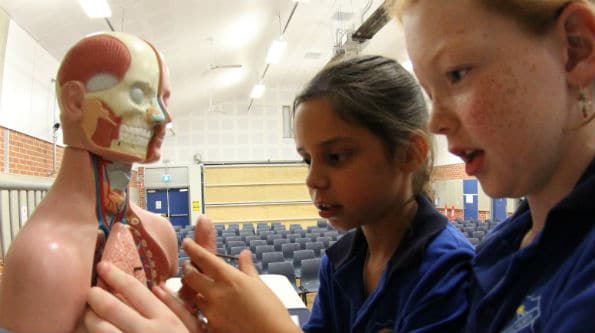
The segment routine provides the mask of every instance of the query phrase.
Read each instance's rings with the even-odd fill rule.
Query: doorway
[[[189,213],[190,215],[189,206],[189,195],[188,188],[180,188],[178,189],[157,189],[147,190],[147,209],[152,212],[159,214],[169,219],[172,225],[186,226],[190,224]]]
[[[464,213],[464,220],[478,221],[478,183],[477,179],[463,179],[463,191]]]

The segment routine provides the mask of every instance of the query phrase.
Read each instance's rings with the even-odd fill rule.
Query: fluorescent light
[[[102,18],[111,17],[111,10],[106,0],[78,0],[87,16],[91,18]]]
[[[173,128],[173,123],[171,122],[169,122],[166,124],[166,128],[169,129]]]
[[[258,99],[262,97],[266,89],[265,85],[262,83],[257,83],[253,88],[250,95],[250,98],[254,99]]]
[[[269,64],[278,64],[287,46],[287,41],[286,41],[282,38],[281,38],[277,40],[274,40],[269,49],[267,53],[266,59],[266,63]]]

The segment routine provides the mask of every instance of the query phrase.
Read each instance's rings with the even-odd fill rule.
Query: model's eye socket
[[[459,69],[447,72],[447,76],[450,83],[456,83],[463,79],[466,74],[468,73],[468,69],[466,68],[462,69]]]
[[[137,104],[142,104],[144,100],[145,95],[142,89],[138,87],[134,87],[130,89],[130,96],[133,102]]]

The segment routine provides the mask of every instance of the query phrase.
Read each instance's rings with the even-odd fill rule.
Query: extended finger
[[[199,332],[199,328],[198,321],[195,315],[191,313],[187,310],[185,305],[182,303],[170,293],[166,289],[163,284],[158,286],[153,287],[153,292],[164,304],[168,306],[171,311],[176,315],[191,332]]]
[[[211,252],[214,253],[216,252],[216,231],[210,219],[205,215],[201,215],[198,219],[195,228],[194,238],[197,243]]]
[[[189,239],[184,239],[182,246],[185,251],[189,256],[192,262],[197,267],[205,274],[217,281],[226,279],[230,274],[233,274],[234,268],[195,242]]]
[[[122,333],[122,331],[117,328],[113,325],[97,316],[92,310],[87,310],[84,316],[84,324],[86,328],[88,333]]]
[[[246,249],[240,253],[238,264],[240,270],[250,276],[258,276],[259,274],[252,260],[252,255],[250,251]]]
[[[102,289],[97,287],[92,287],[88,293],[87,300],[88,305],[95,313],[99,318],[109,318],[110,323],[125,332],[134,332],[139,327],[135,326],[131,326],[131,323],[138,323],[138,321],[142,319],[139,314],[113,295]],[[113,332],[120,332],[119,330]],[[107,332],[112,332],[108,330]]]
[[[102,280],[108,284],[114,291],[114,293],[122,295],[129,305],[145,317],[152,318],[167,309],[161,302],[155,302],[153,295],[147,287],[131,275],[125,273],[113,265],[105,262],[100,262],[97,266],[97,271]]]
[[[208,276],[201,272],[189,262],[185,262],[183,268],[182,283],[188,286],[197,293],[208,294],[211,290],[214,284],[214,280]]]

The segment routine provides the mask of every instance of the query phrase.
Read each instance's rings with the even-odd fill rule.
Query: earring
[[[586,89],[581,87],[579,90],[577,98],[578,106],[579,111],[582,113],[583,120],[577,125],[570,127],[564,128],[564,131],[570,131],[578,129],[582,127],[590,122],[595,118],[595,113],[593,109],[593,102]]]
[[[579,89],[578,101],[578,105],[581,112],[582,112],[583,118],[587,118],[589,113],[592,111],[592,101],[588,98],[584,88]]]

